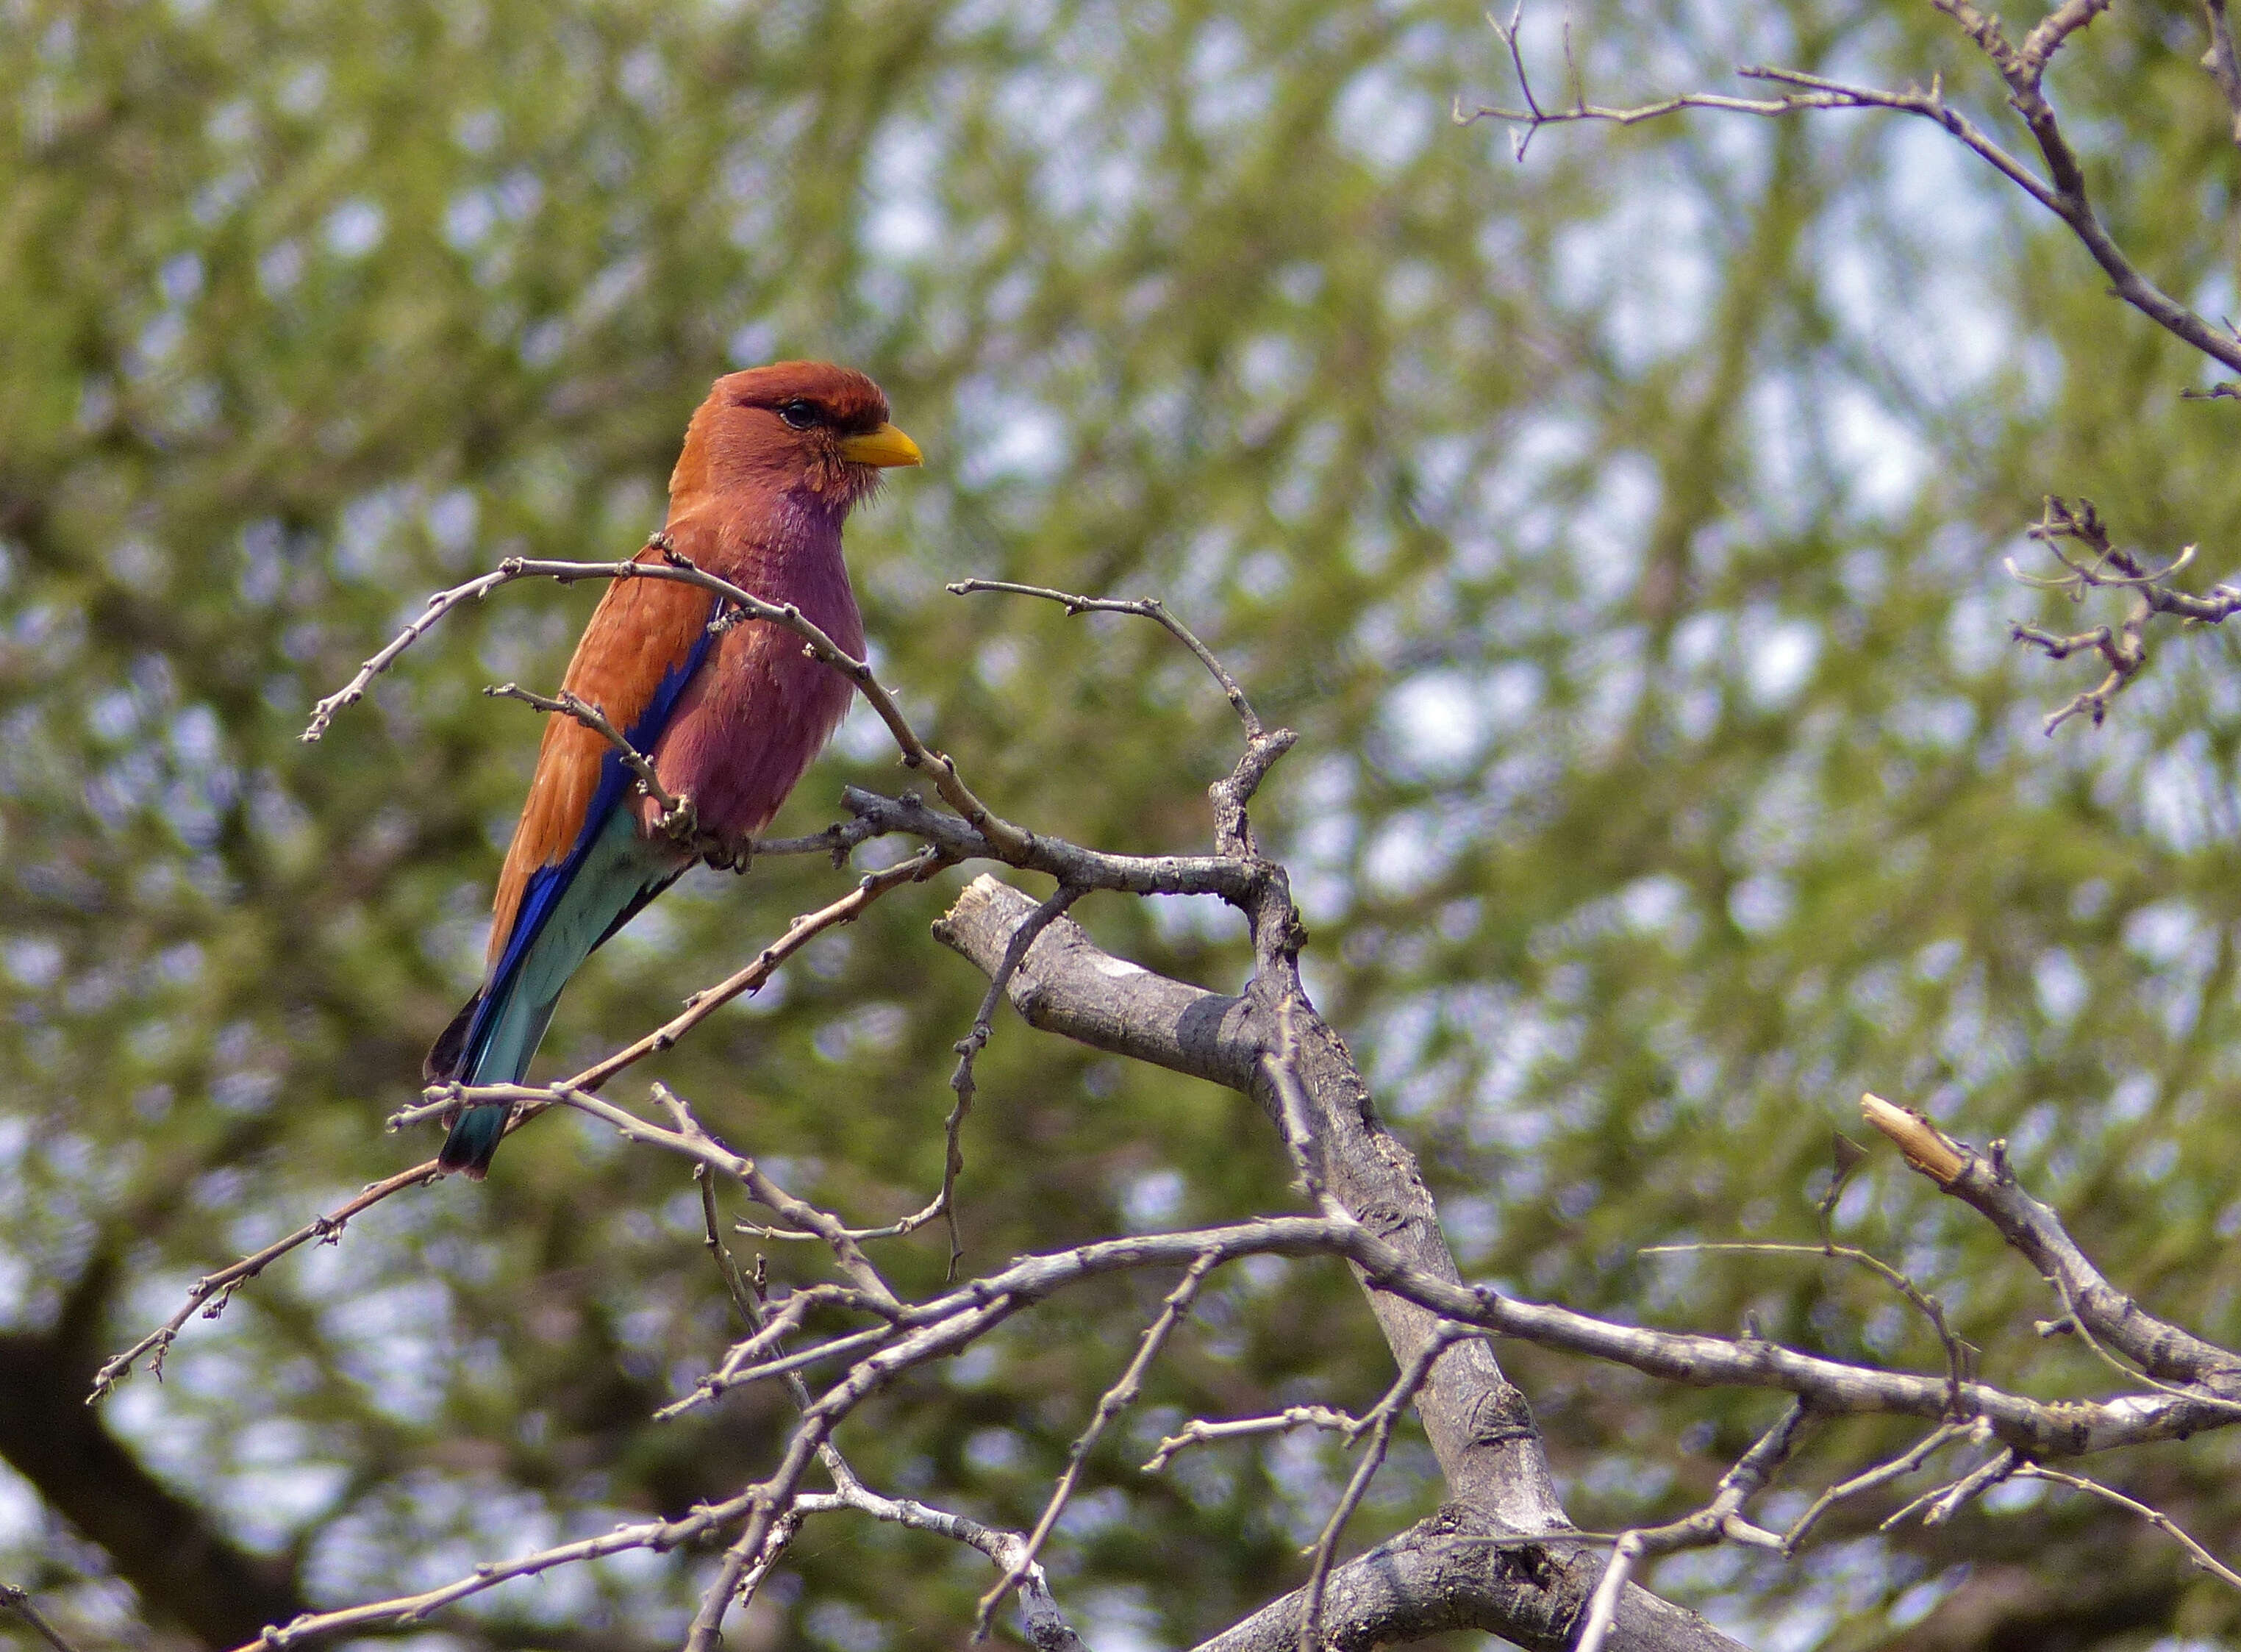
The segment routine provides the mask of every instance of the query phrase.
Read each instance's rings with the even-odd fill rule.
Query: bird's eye
[[[788,426],[798,431],[806,430],[817,423],[818,417],[816,409],[807,400],[796,398],[780,405],[776,410],[779,417]]]

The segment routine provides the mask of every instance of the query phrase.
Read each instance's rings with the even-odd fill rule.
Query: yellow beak
[[[844,437],[838,445],[840,456],[848,462],[878,467],[913,466],[923,465],[923,454],[911,438],[890,422],[873,431]]]

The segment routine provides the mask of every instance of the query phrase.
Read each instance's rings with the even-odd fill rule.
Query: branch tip
[[[1968,1160],[1959,1145],[1937,1129],[1926,1115],[1912,1109],[1897,1107],[1869,1092],[1862,1095],[1861,1109],[1864,1120],[1896,1145],[1911,1167],[1932,1179],[1943,1188],[1950,1187],[1966,1170]]]

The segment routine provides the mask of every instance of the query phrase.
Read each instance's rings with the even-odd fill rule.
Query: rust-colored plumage
[[[711,634],[718,605],[709,592],[672,581],[631,580],[610,585],[579,642],[564,684],[600,710],[652,760],[666,792],[691,799],[702,826],[737,840],[763,829],[846,712],[853,690],[841,675],[805,656],[792,632],[753,620]],[[861,652],[862,627],[841,558],[840,528],[849,510],[874,489],[881,467],[920,463],[917,447],[888,422],[886,398],[865,375],[824,363],[785,363],[719,378],[693,417],[672,478],[666,533],[676,549],[704,568],[773,603],[794,605],[846,651]],[[549,722],[527,799],[498,882],[485,981],[429,1054],[430,1081],[518,1082],[565,982],[584,958],[685,870],[691,855],[655,830],[651,800],[635,796],[618,756],[600,734],[570,718]],[[478,1179],[501,1137],[509,1108],[480,1106],[463,1115],[445,1144],[443,1163]]]
[[[658,685],[674,664],[686,659],[713,612],[708,592],[679,584],[641,579],[610,585],[579,643],[564,681],[564,687],[603,710],[618,728],[628,729],[643,718]],[[487,961],[494,966],[502,955],[532,872],[561,863],[582,833],[611,746],[600,733],[572,718],[554,716],[547,723],[537,766],[498,884]],[[641,552],[637,561],[659,553]]]

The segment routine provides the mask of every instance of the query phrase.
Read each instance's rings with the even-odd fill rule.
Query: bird
[[[582,634],[565,677],[563,689],[600,710],[634,750],[647,756],[664,792],[689,802],[701,833],[740,846],[766,826],[848,711],[854,686],[837,670],[806,655],[798,633],[763,620],[714,625],[727,605],[707,589],[673,579],[628,579],[611,582]],[[793,605],[848,655],[861,658],[864,630],[842,556],[842,523],[892,467],[921,465],[921,450],[890,421],[886,397],[866,374],[826,362],[780,362],[719,377],[692,418],[672,477],[665,528],[635,560],[682,557],[773,605]],[[586,958],[687,870],[697,851],[661,828],[662,811],[604,734],[571,715],[549,720],[527,795],[498,881],[484,981],[431,1047],[423,1069],[428,1084],[520,1083],[543,1037],[565,985]],[[469,1106],[452,1125],[438,1157],[442,1169],[483,1180],[512,1111],[505,1103]]]

